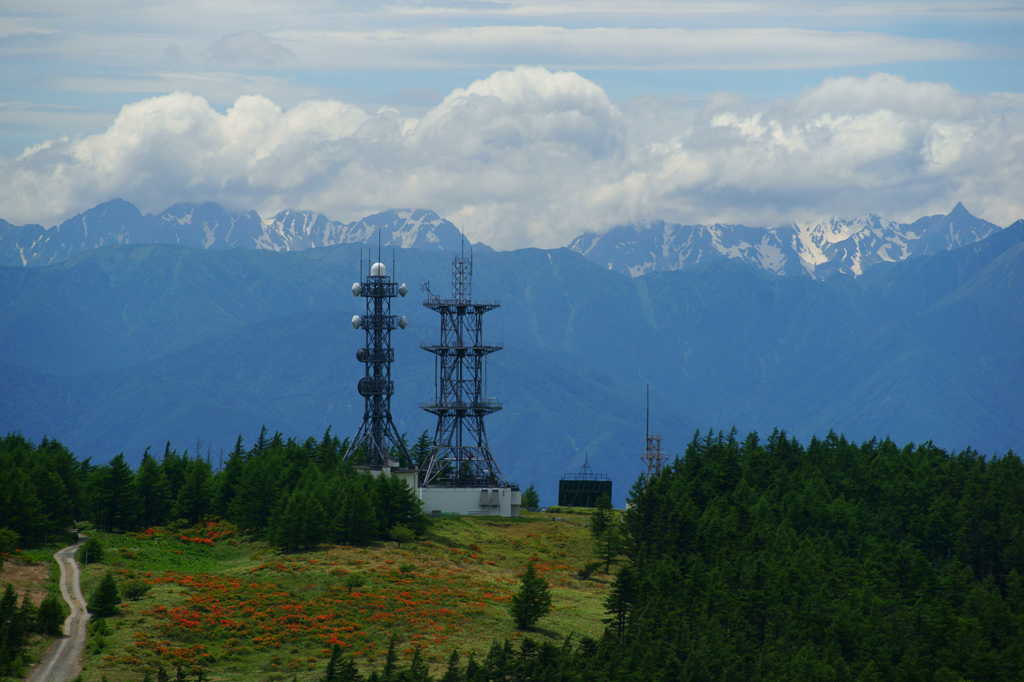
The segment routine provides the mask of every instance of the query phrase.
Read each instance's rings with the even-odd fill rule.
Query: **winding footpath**
[[[26,680],[30,682],[62,682],[72,680],[79,674],[86,637],[86,630],[89,616],[80,587],[78,564],[73,556],[85,538],[79,535],[79,541],[75,544],[58,551],[53,555],[60,568],[60,589],[64,599],[70,607],[70,614],[64,622],[64,636],[52,644],[40,662]]]

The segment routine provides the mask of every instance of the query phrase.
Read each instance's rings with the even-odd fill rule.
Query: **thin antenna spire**
[[[648,475],[654,475],[661,471],[665,457],[661,450],[661,436],[650,434],[650,385],[647,383],[645,393],[645,438],[646,448],[642,458],[646,465]]]
[[[646,386],[645,413],[645,438],[649,437],[650,433],[650,386],[648,383]]]

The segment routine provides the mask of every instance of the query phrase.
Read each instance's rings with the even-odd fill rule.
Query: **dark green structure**
[[[559,491],[558,506],[595,507],[604,496],[611,502],[612,490],[612,482],[606,474],[593,473],[589,464],[589,455],[587,455],[580,471],[575,473],[565,474],[559,482]]]
[[[606,496],[611,501],[612,489],[612,481],[605,476],[598,474],[590,474],[591,478],[575,478],[581,474],[569,474],[559,481],[558,506],[587,507],[596,507],[599,500]]]

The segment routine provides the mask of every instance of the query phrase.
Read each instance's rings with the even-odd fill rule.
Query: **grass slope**
[[[575,572],[594,558],[586,515],[558,516],[529,512],[520,518],[460,517],[435,519],[424,538],[400,546],[393,542],[363,548],[335,546],[301,554],[280,554],[265,544],[241,539],[225,523],[174,532],[162,529],[123,535],[94,533],[106,546],[105,563],[87,566],[83,573],[83,592],[90,595],[108,569],[123,583],[140,578],[152,587],[139,601],[124,601],[120,615],[106,620],[107,634],[91,634],[82,680],[140,680],[146,670],[162,664],[171,672],[178,663],[187,669],[202,667],[210,680],[313,680],[323,673],[330,647],[336,642],[366,670],[380,668],[392,632],[398,635],[401,659],[408,659],[418,646],[434,670],[441,669],[452,649],[481,656],[495,639],[519,640],[526,635],[515,629],[507,607],[527,563],[531,561],[552,586],[553,610],[529,636],[558,642],[569,634],[597,636],[602,629],[603,604],[610,577],[600,574],[588,581],[577,580]],[[355,573],[365,582],[350,589],[346,582]]]

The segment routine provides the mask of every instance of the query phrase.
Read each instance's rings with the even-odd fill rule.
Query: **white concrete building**
[[[427,514],[491,515],[507,517],[519,516],[521,501],[521,491],[508,487],[438,487],[418,487],[417,492],[423,503],[423,511]]]

